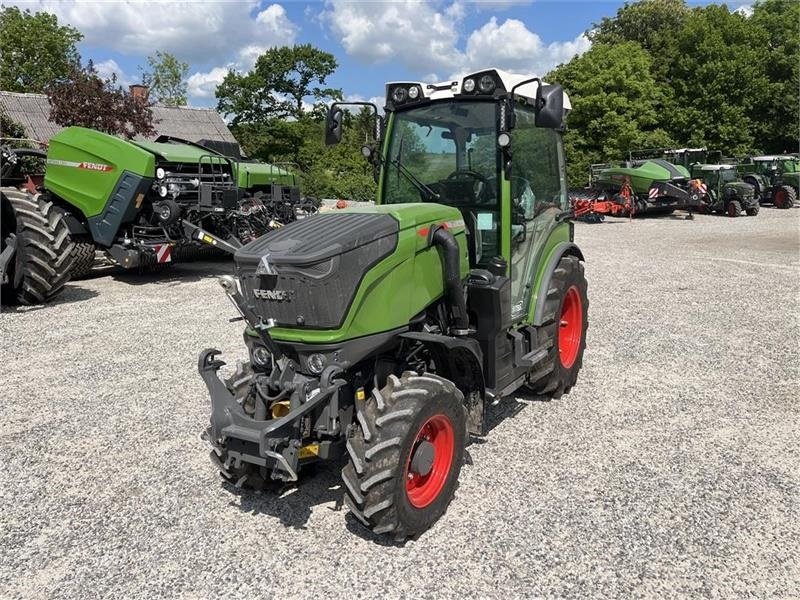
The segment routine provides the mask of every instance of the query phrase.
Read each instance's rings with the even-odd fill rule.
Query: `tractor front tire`
[[[727,215],[733,218],[741,216],[742,208],[740,202],[736,200],[733,200],[728,203],[726,210]]]
[[[755,204],[745,209],[747,216],[754,216],[758,215],[759,211],[759,207],[760,208],[758,203]]]
[[[454,495],[463,460],[466,432],[466,412],[462,395],[452,382],[435,375],[406,372],[400,378],[390,375],[384,388],[373,392],[366,400],[357,404],[357,427],[346,443],[349,460],[342,473],[345,491],[344,500],[355,517],[375,534],[388,534],[398,541],[415,537],[427,530],[446,510]]]
[[[45,303],[59,293],[71,276],[72,252],[74,246],[65,219],[65,212],[41,194],[34,195],[14,188],[2,188],[3,218],[14,218],[12,228],[16,236],[16,253],[9,268],[8,283],[2,286],[3,303],[29,305]]]
[[[774,206],[781,209],[787,209],[792,208],[797,199],[796,191],[791,186],[781,185],[773,189],[772,197]]]
[[[583,356],[586,345],[586,334],[588,326],[588,285],[585,277],[583,264],[576,256],[563,256],[553,273],[547,293],[544,311],[545,321],[539,330],[543,338],[541,342],[548,347],[548,355],[540,365],[534,367],[530,375],[526,389],[536,395],[546,395],[557,398],[570,391],[575,384],[582,365]]]
[[[83,236],[76,236],[74,240],[74,247],[72,251],[72,261],[71,279],[83,278],[91,272],[94,266],[96,246],[90,236]]]

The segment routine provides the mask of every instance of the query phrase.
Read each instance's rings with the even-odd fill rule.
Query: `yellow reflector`
[[[272,418],[276,419],[286,415],[290,412],[290,406],[289,401],[284,400],[284,401],[275,402],[271,407]]]
[[[319,455],[319,443],[313,443],[308,445],[301,448],[298,452],[298,458],[303,459]]]
[[[363,389],[364,388],[359,388],[356,392],[356,399],[360,401],[361,401],[365,400],[365,393]]]

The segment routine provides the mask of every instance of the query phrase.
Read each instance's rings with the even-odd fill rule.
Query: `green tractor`
[[[376,116],[376,143],[363,149],[374,166],[379,186],[375,205],[317,214],[269,233],[235,252],[233,273],[219,281],[245,322],[244,339],[250,358],[224,380],[217,348],[201,352],[197,367],[211,397],[210,426],[203,433],[214,466],[232,486],[262,488],[269,482],[295,482],[306,468],[321,461],[347,460],[342,473],[344,500],[354,517],[373,532],[402,540],[422,533],[443,514],[454,495],[468,437],[487,434],[487,407],[522,388],[534,394],[559,398],[576,384],[586,342],[588,300],[582,253],[574,242],[567,192],[562,134],[570,104],[561,87],[496,70],[487,70],[439,84],[397,82],[386,85],[385,119]],[[326,144],[340,142],[344,109],[337,102],[326,116]]]
[[[704,203],[703,209],[710,212],[726,214],[731,217],[739,217],[743,210],[749,216],[756,216],[759,211],[759,200],[754,191],[754,186],[741,180],[738,176],[736,166],[728,164],[719,165],[707,164],[696,164],[691,167],[693,182],[699,182],[698,188],[702,195]]]
[[[762,204],[773,204],[776,208],[787,209],[792,207],[797,201],[800,190],[800,162],[796,156],[790,155],[774,155],[770,156],[756,156],[748,158],[736,167],[743,180],[753,186],[756,194]]]
[[[0,257],[3,303],[41,303],[55,296],[69,278],[87,274],[95,262],[95,250],[101,250],[124,269],[173,261],[173,256],[205,245],[231,252],[272,228],[275,223],[268,205],[256,194],[240,188],[237,183],[243,171],[234,161],[202,145],[171,138],[159,138],[156,142],[128,141],[83,127],[68,127],[50,139],[48,151],[2,148],[2,225]],[[21,168],[37,158],[41,167],[33,176]]]

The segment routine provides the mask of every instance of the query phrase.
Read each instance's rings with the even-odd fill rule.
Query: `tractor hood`
[[[235,255],[235,268],[246,298],[253,301],[256,312],[265,319],[272,318],[282,327],[304,327],[320,329],[336,328],[342,324],[360,283],[371,267],[392,253],[397,245],[399,222],[388,214],[342,213],[321,214],[297,221],[269,233],[238,250]]]
[[[156,155],[169,162],[178,163],[198,163],[203,156],[213,155],[217,156],[218,154],[212,151],[186,144],[137,141],[132,141],[135,145]]]
[[[342,328],[357,295],[362,293],[358,327],[367,329],[370,318],[387,325],[375,331],[383,331],[407,323],[409,318],[442,293],[442,266],[437,250],[429,247],[428,236],[431,226],[439,224],[446,227],[459,239],[464,251],[463,277],[468,269],[464,222],[458,209],[433,203],[415,203],[377,206],[319,214],[292,223],[268,233],[236,251],[234,262],[243,295],[263,319],[274,318],[280,328],[330,330]],[[377,305],[368,310],[362,307],[373,302]],[[398,307],[392,311],[391,304],[399,302]],[[403,298],[414,305],[403,305]]]
[[[736,182],[732,182],[725,184],[726,189],[733,190],[737,196],[745,199],[752,198],[754,194],[754,186],[742,181],[738,181]]]

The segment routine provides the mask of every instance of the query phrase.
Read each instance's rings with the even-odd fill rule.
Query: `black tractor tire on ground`
[[[745,209],[747,216],[754,216],[758,215],[760,207],[758,203],[755,204]]]
[[[776,208],[785,209],[792,208],[797,200],[797,195],[795,190],[790,186],[784,184],[773,189],[772,196],[773,203]]]
[[[96,246],[90,236],[84,235],[74,237],[74,247],[72,251],[72,262],[71,279],[75,280],[84,277],[90,273],[94,267]]]
[[[588,327],[588,309],[589,303],[587,293],[588,285],[585,277],[583,264],[576,256],[563,256],[553,273],[547,293],[544,311],[545,321],[538,331],[543,338],[539,341],[548,347],[548,354],[545,360],[533,368],[528,378],[527,391],[537,395],[546,395],[557,399],[563,394],[568,393],[575,384],[582,365],[583,356],[586,345],[586,334]]]
[[[731,200],[728,204],[726,208],[726,213],[728,216],[733,218],[741,216],[742,210],[741,203],[737,200]]]
[[[9,281],[2,288],[2,303],[30,305],[44,303],[58,294],[70,278],[72,261],[71,253],[74,246],[65,219],[65,211],[40,194],[35,195],[12,188],[2,188],[3,218],[10,214],[15,223],[12,227],[16,234],[16,254],[9,269]]]
[[[429,528],[446,510],[453,497],[462,465],[466,435],[466,412],[462,395],[452,382],[435,375],[406,372],[400,377],[390,375],[384,388],[375,391],[364,401],[357,404],[357,428],[345,444],[349,460],[342,473],[345,492],[344,501],[354,516],[375,534],[386,534],[399,541],[418,536]]]

